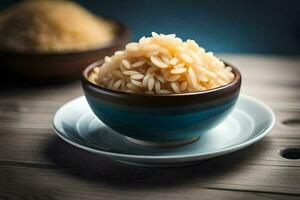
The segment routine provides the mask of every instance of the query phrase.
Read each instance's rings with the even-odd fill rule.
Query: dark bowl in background
[[[95,61],[103,58],[106,56],[113,54],[116,50],[121,49],[129,42],[130,37],[129,28],[122,23],[114,20],[112,20],[116,25],[117,27],[115,39],[107,46],[89,50],[75,52],[49,53],[40,53],[16,52],[5,50],[0,50],[0,67],[6,71],[13,73],[9,76],[17,77],[23,79],[34,82],[47,81],[55,81],[70,80],[80,78],[80,73],[86,66]]]

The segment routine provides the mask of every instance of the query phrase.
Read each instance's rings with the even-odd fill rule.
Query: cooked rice
[[[211,89],[225,85],[233,81],[234,75],[230,66],[226,66],[221,60],[214,56],[212,52],[207,52],[202,48],[193,40],[188,40],[184,42],[173,34],[166,35],[162,34],[158,34],[153,32],[151,37],[142,37],[138,43],[133,42],[126,45],[125,50],[116,52],[112,57],[105,57],[104,62],[101,66],[95,67],[89,78],[90,81],[100,86],[110,89],[134,93],[158,94],[184,93],[201,91]]]

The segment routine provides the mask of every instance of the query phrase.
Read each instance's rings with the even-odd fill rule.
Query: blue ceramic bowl
[[[235,104],[239,95],[241,83],[241,76],[239,71],[232,66],[235,77],[233,81],[227,85],[210,90],[192,93],[159,95],[135,94],[112,90],[98,86],[88,81],[88,77],[94,67],[102,65],[102,60],[90,65],[83,71],[82,78],[82,85],[87,100],[91,108],[97,117],[112,129],[136,141],[143,141],[151,143],[173,143],[173,144],[190,142],[200,137],[203,133],[219,124],[229,113]]]

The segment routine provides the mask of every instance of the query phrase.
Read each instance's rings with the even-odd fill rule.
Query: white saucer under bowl
[[[261,139],[270,131],[274,124],[275,117],[271,109],[264,104],[252,98],[242,95],[241,94],[234,109],[224,121],[216,127],[202,135],[199,139],[185,145],[169,147],[158,147],[135,142],[112,130],[108,127],[95,116],[83,96],[75,99],[62,106],[56,113],[53,122],[54,128],[58,136],[67,142],[77,147],[112,159],[119,162],[140,166],[149,167],[172,167],[192,164],[201,160],[227,154],[245,147],[256,142]]]

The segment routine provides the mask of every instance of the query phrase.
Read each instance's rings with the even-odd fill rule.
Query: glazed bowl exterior
[[[82,85],[84,93],[88,103],[96,116],[110,128],[126,136],[137,140],[151,142],[173,142],[190,141],[199,137],[208,130],[218,125],[230,112],[233,108],[238,98],[241,84],[241,75],[238,69],[232,66],[235,77],[233,81],[227,85],[217,88],[200,92],[177,94],[159,95],[135,94],[112,90],[98,86],[88,81],[88,77],[94,67],[102,65],[103,61],[99,61],[90,65],[83,71],[82,78]]]

